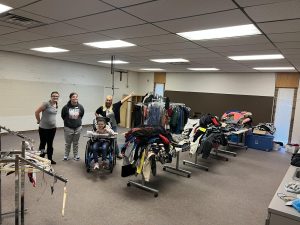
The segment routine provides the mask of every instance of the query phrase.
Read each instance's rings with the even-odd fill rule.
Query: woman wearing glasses
[[[49,160],[51,160],[51,164],[56,164],[52,157],[53,155],[53,141],[55,136],[56,130],[56,117],[58,109],[58,102],[59,94],[56,90],[51,93],[51,98],[48,102],[43,102],[41,106],[35,111],[35,115],[37,122],[38,125],[39,123],[39,131],[40,141],[39,150],[41,151],[41,155],[39,156],[44,157],[46,153],[47,155]],[[47,145],[47,152],[46,149],[46,143]],[[40,118],[40,113],[42,113],[42,114]]]

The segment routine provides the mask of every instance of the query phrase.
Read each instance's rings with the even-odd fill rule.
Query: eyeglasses
[[[59,96],[57,95],[54,96],[52,96],[50,97],[59,98]]]

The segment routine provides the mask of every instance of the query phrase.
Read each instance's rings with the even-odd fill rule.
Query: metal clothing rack
[[[132,185],[136,187],[146,191],[151,192],[154,194],[154,197],[158,197],[159,190],[149,187],[145,185],[145,179],[142,173],[142,179],[141,183],[135,182],[137,181],[130,180],[127,182],[127,186],[130,187]]]
[[[41,167],[25,159],[25,153],[26,145],[24,140],[22,142],[22,150],[7,151],[5,152],[1,150],[1,128],[15,135],[33,143],[33,140],[17,132],[11,131],[11,130],[0,125],[0,163],[15,162],[15,210],[12,212],[2,213],[2,183],[1,176],[2,170],[0,170],[0,224],[2,224],[2,215],[15,214],[15,225],[20,225],[18,224],[24,225],[25,223],[24,215],[27,210],[25,207],[25,163],[49,175],[54,177],[54,178],[63,182],[66,184],[68,180],[50,171],[48,171]],[[64,209],[66,197],[66,186],[64,190],[65,194],[64,197],[62,214],[64,214]],[[5,157],[12,154],[15,155],[15,159],[7,158]],[[3,153],[4,157],[1,157]]]
[[[163,166],[163,170],[167,172],[173,173],[178,175],[185,176],[188,178],[192,177],[191,176],[191,172],[186,170],[182,169],[179,168],[179,164],[180,152],[183,150],[181,149],[177,151],[176,152],[176,163],[175,167],[169,166],[167,165]],[[166,170],[169,169],[170,169],[170,171]]]
[[[199,169],[203,169],[203,170],[207,171],[210,169],[206,166],[202,165],[198,163],[198,156],[197,152],[193,155],[195,155],[195,161],[193,162],[187,160],[183,160],[183,165],[191,166]]]

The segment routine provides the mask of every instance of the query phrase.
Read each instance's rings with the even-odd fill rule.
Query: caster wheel
[[[230,160],[228,159],[224,160],[226,161]]]
[[[208,171],[208,169],[205,169],[205,171]]]
[[[166,169],[167,168],[163,167],[163,171],[166,171]]]
[[[90,173],[91,169],[89,168],[86,169],[87,173]]]
[[[158,197],[158,193],[155,193],[154,196],[155,198]]]
[[[185,165],[185,162],[183,162],[183,165]]]
[[[127,187],[130,187],[132,185],[129,183],[127,183]]]
[[[189,174],[188,173],[187,178],[190,178],[192,176]]]

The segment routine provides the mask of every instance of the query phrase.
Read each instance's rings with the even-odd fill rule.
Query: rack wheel
[[[207,171],[208,171],[208,167],[207,169],[204,170]]]
[[[230,159],[226,158],[225,161],[228,161]]]
[[[155,198],[158,197],[158,193],[154,193],[154,196]]]
[[[129,183],[127,183],[127,187],[130,187],[132,185]]]
[[[90,173],[91,169],[89,168],[86,169],[87,173]]]
[[[192,176],[189,174],[188,173],[187,178],[190,178]]]
[[[183,160],[183,165],[185,165],[185,162]]]
[[[166,167],[163,167],[163,171],[166,171]]]

